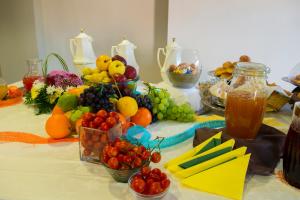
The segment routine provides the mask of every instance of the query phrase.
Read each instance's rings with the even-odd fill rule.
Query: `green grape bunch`
[[[185,103],[181,105],[176,105],[176,104],[171,97],[169,92],[165,89],[157,88],[153,86],[152,86],[148,83],[144,83],[148,88],[148,95],[151,101],[153,106],[152,111],[154,119],[163,120],[173,120],[183,122],[190,122],[195,121],[195,115],[194,111],[190,105],[191,104]]]

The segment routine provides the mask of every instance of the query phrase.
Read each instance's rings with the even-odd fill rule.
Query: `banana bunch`
[[[102,71],[100,72],[98,68],[93,69],[88,67],[86,67],[82,69],[83,77],[86,80],[92,83],[110,83],[112,81],[107,71]]]

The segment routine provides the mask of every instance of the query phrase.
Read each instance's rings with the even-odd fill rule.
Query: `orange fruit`
[[[52,111],[52,115],[57,114],[64,114],[63,110],[57,105],[56,104]]]
[[[8,97],[10,98],[14,98],[19,97],[23,95],[22,91],[17,87],[15,86],[9,86],[8,89]]]
[[[140,108],[139,108],[136,114],[132,117],[131,118],[131,122],[135,123],[137,125],[144,126],[142,127],[147,127],[152,121],[152,115],[150,111],[146,108],[142,108],[144,107]]]
[[[48,135],[53,138],[56,139],[64,138],[70,134],[71,132],[71,125],[67,117],[63,114],[54,114],[56,115],[51,115],[46,122],[45,127],[45,129]]]
[[[83,119],[81,118],[77,120],[75,124],[75,129],[77,134],[79,134],[80,128],[82,124]]]
[[[130,117],[135,115],[138,110],[138,105],[135,99],[131,97],[127,96],[120,98],[117,103],[117,107],[120,113],[126,117]]]

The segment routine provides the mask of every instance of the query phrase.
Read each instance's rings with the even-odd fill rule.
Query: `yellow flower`
[[[50,103],[53,104],[55,101],[60,95],[58,93],[54,93],[54,94],[49,96]]]
[[[32,87],[31,90],[31,97],[33,100],[37,98],[40,92],[40,90],[34,87]]]

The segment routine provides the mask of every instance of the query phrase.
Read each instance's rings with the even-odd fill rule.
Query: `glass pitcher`
[[[4,99],[6,96],[8,91],[8,87],[6,81],[2,78],[2,74],[1,67],[0,65],[0,100]]]
[[[286,138],[284,150],[283,161],[283,169],[285,180],[290,184],[298,188],[300,188],[300,102],[296,102],[298,103],[295,103],[293,115],[292,120],[292,124],[291,124]]]
[[[267,92],[266,77],[269,72],[269,68],[262,64],[257,63],[245,62],[240,62],[236,64],[236,65],[229,91],[226,94],[225,107],[225,111],[226,127],[227,133],[233,137],[247,139],[254,139],[256,136],[261,126],[265,111],[267,98]]]
[[[30,59],[28,60],[27,61],[27,65],[28,69],[27,72],[23,78],[23,84],[26,91],[26,92],[30,91],[35,80],[39,79],[40,77],[39,72],[39,68],[41,68],[42,62],[42,60],[38,59]]]

